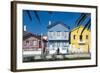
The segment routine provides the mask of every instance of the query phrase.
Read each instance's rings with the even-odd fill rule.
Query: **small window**
[[[76,39],[76,35],[75,36],[74,34],[73,39]]]
[[[54,37],[55,36],[55,32],[53,32]]]
[[[28,39],[26,42],[27,43],[29,43]]]
[[[60,31],[58,31],[57,34],[57,36],[60,36]]]
[[[24,44],[29,45],[29,40],[26,40],[26,43]]]
[[[53,32],[51,30],[49,33],[49,37],[52,38],[53,34]]]
[[[55,47],[55,43],[53,43],[52,46]]]
[[[80,35],[80,41],[82,41],[82,35]]]
[[[61,46],[59,45],[61,44],[57,42],[57,47]]]
[[[53,35],[52,34],[52,31],[49,31],[49,36]]]
[[[66,47],[67,45],[66,41],[65,43],[64,41],[63,46]]]
[[[88,39],[88,35],[86,35],[86,39]]]
[[[38,43],[38,41],[37,40],[33,40],[33,44],[35,47]]]

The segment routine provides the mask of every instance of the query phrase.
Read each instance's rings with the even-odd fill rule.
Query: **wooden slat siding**
[[[26,39],[23,41],[23,49],[31,49],[32,48],[32,49],[36,49],[36,48],[38,49],[41,48],[42,49],[42,48],[46,48],[47,46],[46,44],[47,42],[45,42],[46,40],[44,40],[44,41],[42,40],[42,44],[41,44],[41,39],[39,39],[33,36]],[[33,41],[37,41],[37,44],[36,45],[33,45],[32,39]],[[26,41],[29,41],[30,43],[28,45],[25,45],[26,44]],[[30,41],[31,41],[31,42]],[[31,45],[30,45],[31,44]],[[43,44],[43,45],[42,45]]]
[[[36,38],[32,36],[33,37],[30,37],[27,39],[23,41],[23,49],[27,49],[25,48],[28,47],[30,49],[32,46],[34,50],[34,48],[39,48],[39,39]],[[37,41],[37,44],[35,45],[34,46],[32,40],[35,41]],[[28,42],[29,40],[29,44],[27,45],[25,45],[27,40]],[[31,42],[30,43],[30,41],[31,41]],[[30,46],[30,44],[31,44],[31,45]]]

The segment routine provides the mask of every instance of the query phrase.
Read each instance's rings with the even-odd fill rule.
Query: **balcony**
[[[50,37],[49,35],[48,40],[69,40],[69,37],[63,36],[59,37],[61,36],[54,36]]]

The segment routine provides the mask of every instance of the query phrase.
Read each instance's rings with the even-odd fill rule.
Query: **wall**
[[[10,7],[11,9],[10,5],[10,1],[12,0],[0,0],[0,73],[12,73],[10,70]],[[58,73],[56,72],[61,73],[84,73],[88,72],[89,73],[95,73],[93,72],[98,73],[100,72],[100,66],[98,67],[86,68],[68,69],[57,70],[53,70],[47,71],[49,70],[45,71],[35,71],[34,73],[55,73],[55,72]],[[77,4],[92,5],[98,5],[100,8],[100,1],[98,0],[32,0],[35,1],[52,2],[56,3],[54,2],[61,3],[73,4]],[[100,56],[100,49],[99,50],[98,49],[99,53],[98,55]],[[31,70],[31,72],[24,72],[27,73],[33,73]],[[99,56],[99,65],[100,63],[100,58]],[[100,25],[98,25],[98,29],[99,28],[100,28]],[[100,37],[100,33],[99,33],[98,37]],[[100,41],[100,38],[97,40]],[[100,11],[100,9],[99,11],[98,14]],[[100,29],[99,29],[98,30],[100,31]],[[99,20],[99,16],[98,19]],[[19,71],[18,73],[20,73]],[[21,73],[23,73],[22,71]],[[100,22],[98,23],[99,24]]]

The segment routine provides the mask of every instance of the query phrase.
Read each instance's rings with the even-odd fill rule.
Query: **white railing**
[[[56,36],[52,36],[54,37],[48,37],[48,40],[68,40],[69,38],[70,37],[66,37],[62,36],[63,37]]]
[[[41,51],[42,48],[24,48],[23,51]]]
[[[42,51],[41,53],[41,50],[37,50],[39,51],[23,51],[23,55],[41,55]]]

